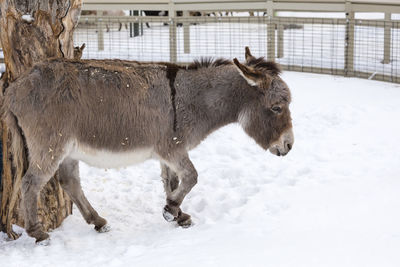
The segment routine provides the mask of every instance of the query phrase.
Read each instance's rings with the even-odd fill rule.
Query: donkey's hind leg
[[[82,190],[80,182],[79,173],[79,161],[68,158],[61,163],[59,170],[59,180],[62,187],[67,193],[72,200],[74,204],[76,204],[82,215],[88,224],[95,224],[95,229],[99,232],[108,232],[110,229],[108,225],[106,220],[98,215],[85,196]]]
[[[47,174],[40,169],[39,165],[34,167],[31,164],[22,179],[21,189],[23,205],[24,215],[25,229],[28,235],[36,239],[36,243],[38,243],[49,238],[49,235],[43,231],[42,225],[39,221],[37,216],[37,212],[38,206],[37,206],[39,194],[44,185],[50,180],[52,174]]]

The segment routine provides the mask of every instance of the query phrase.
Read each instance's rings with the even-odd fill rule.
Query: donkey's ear
[[[254,59],[254,57],[251,53],[249,47],[246,46],[245,49],[245,59],[247,64],[250,60]]]
[[[262,79],[262,74],[254,70],[250,67],[244,65],[238,62],[237,58],[234,58],[233,61],[239,72],[242,77],[252,86],[256,86],[258,82]]]

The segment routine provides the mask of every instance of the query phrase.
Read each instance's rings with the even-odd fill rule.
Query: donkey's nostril
[[[289,142],[287,145],[288,150],[291,150],[292,146]]]

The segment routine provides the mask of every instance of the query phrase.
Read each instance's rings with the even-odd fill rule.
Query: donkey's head
[[[247,46],[245,56],[246,60],[245,64],[241,64],[235,57],[234,63],[241,76],[247,81],[248,85],[246,90],[254,90],[257,96],[256,98],[248,103],[239,114],[239,121],[247,133],[261,146],[277,156],[284,156],[291,150],[294,140],[289,106],[291,99],[290,91],[287,85],[279,76],[280,70],[277,64],[273,62],[268,62],[261,58],[256,58],[252,56]]]

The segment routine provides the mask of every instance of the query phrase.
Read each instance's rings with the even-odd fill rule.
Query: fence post
[[[267,32],[267,59],[271,61],[275,61],[275,30],[274,15],[273,4],[273,0],[268,0],[267,3],[267,13],[268,17]]]
[[[144,34],[144,28],[143,21],[141,21],[140,26],[140,35],[143,36]],[[140,11],[140,16],[143,17],[143,10]]]
[[[97,18],[97,22],[98,40],[98,51],[103,51],[104,49],[104,22],[102,18],[101,18],[103,15],[103,11],[98,11],[96,12]]]
[[[135,22],[135,23],[130,22],[129,25],[130,36],[131,38],[134,37],[141,35],[143,35],[143,26],[141,22],[141,31],[139,31],[139,23]],[[129,10],[129,16],[139,16],[139,11],[135,10]]]
[[[183,20],[184,18],[183,25],[183,30],[184,48],[184,52],[185,54],[189,54],[190,52],[190,31],[189,16],[189,12],[187,11],[183,11]]]
[[[134,37],[133,34],[133,23],[131,22],[129,22],[129,26],[130,38]],[[133,16],[133,10],[129,10],[129,16]]]
[[[355,29],[354,13],[352,9],[351,2],[347,1],[346,2],[346,23],[345,56],[345,75],[348,76],[354,76],[354,27]]]
[[[391,13],[385,13],[384,32],[384,58],[382,62],[384,64],[388,64],[390,63],[391,51],[391,28],[392,24],[391,17]]]
[[[278,22],[277,26],[278,30],[277,35],[278,41],[277,54],[277,58],[283,58],[284,56],[284,25],[280,22]]]
[[[135,22],[133,25],[133,36],[135,37],[140,35],[139,30],[139,23]],[[133,16],[139,16],[139,12],[138,10],[134,10],[133,12]]]
[[[176,24],[175,17],[176,13],[174,4],[173,0],[170,0],[169,3],[169,38],[170,40],[169,44],[170,54],[170,62],[175,63],[177,62],[177,43],[176,36],[177,38],[176,29]]]

